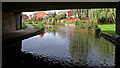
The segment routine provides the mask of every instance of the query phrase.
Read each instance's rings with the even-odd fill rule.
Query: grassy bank
[[[115,24],[98,24],[98,27],[102,30],[100,31],[105,32],[109,34],[114,35],[115,33],[116,28]]]
[[[33,28],[35,29],[40,29],[45,28],[40,24],[30,24],[35,27]]]

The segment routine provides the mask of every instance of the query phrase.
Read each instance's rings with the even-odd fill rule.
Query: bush
[[[36,24],[39,22],[35,21],[35,25]]]
[[[81,20],[80,22],[80,20],[76,20],[75,23],[75,25],[80,25]]]
[[[46,22],[42,21],[41,24],[46,24]]]
[[[101,31],[101,29],[97,26],[99,25],[96,25],[94,30],[95,30],[96,33],[100,33]]]
[[[100,33],[101,31],[101,29],[99,28],[95,28],[95,32],[97,33]]]
[[[32,24],[32,21],[29,21],[28,24]]]
[[[25,23],[23,20],[22,23]]]
[[[27,27],[24,22],[23,24],[22,22],[22,29],[26,29]]]
[[[69,16],[68,19],[71,19],[73,17]]]
[[[44,19],[41,17],[39,17],[38,20],[40,22]]]
[[[44,29],[44,27],[45,26],[41,25],[32,24],[33,27],[34,25],[34,29]]]
[[[29,22],[30,20],[31,19],[27,19],[26,22]]]

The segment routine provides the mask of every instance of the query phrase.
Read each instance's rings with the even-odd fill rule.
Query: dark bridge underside
[[[118,3],[120,2],[4,2],[2,3],[3,7],[2,5],[3,9],[3,11],[10,11],[17,12],[32,11],[38,11],[43,10],[41,11],[46,10],[52,10],[55,9],[53,10],[58,9],[74,9],[85,8],[83,9],[88,8],[86,9],[93,8],[116,8],[120,5]]]
[[[116,8],[116,32],[119,36],[120,34],[120,6],[119,4],[120,2],[48,2],[50,3],[46,2],[8,2],[10,3],[6,2],[3,2],[2,5],[2,30],[3,31],[7,33],[9,31],[16,31],[16,26],[19,26],[20,26],[21,22],[20,19],[21,21],[21,12],[36,11],[50,10],[61,9],[78,9],[85,8],[83,9],[87,8],[85,9],[98,8]],[[116,66],[119,66],[120,60],[119,62],[120,56],[120,46],[116,45],[115,57],[116,55],[115,62]],[[6,57],[9,58],[7,57],[11,55],[5,56],[5,55],[6,54],[8,54],[7,52],[10,51],[8,50],[4,50],[5,53],[4,53],[5,58]],[[6,46],[5,48],[5,44],[4,46],[3,44],[4,48],[8,49],[7,48]],[[9,45],[7,45],[10,47],[13,47]],[[9,61],[8,62],[6,58],[5,59],[8,63]],[[16,23],[20,23],[17,25],[16,24]],[[5,36],[4,37],[8,37],[7,35]],[[3,37],[3,33],[2,36]]]

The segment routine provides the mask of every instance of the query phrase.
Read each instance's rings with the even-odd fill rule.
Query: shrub
[[[22,29],[26,29],[27,27],[24,22],[23,24],[22,22]]]
[[[100,33],[101,31],[101,29],[99,28],[95,28],[95,32],[97,33]]]
[[[80,25],[80,21],[78,20],[76,20],[75,23],[75,25]]]
[[[29,21],[28,24],[32,24],[32,21]]]
[[[32,24],[33,27],[34,25],[34,29],[44,29],[44,27],[45,26],[41,25]]]
[[[30,20],[31,19],[27,19],[26,22],[29,22]]]
[[[38,20],[40,22],[44,19],[41,17],[39,17]]]
[[[99,25],[96,25],[94,30],[95,30],[96,33],[100,33],[101,31],[101,29],[97,26]]]
[[[25,23],[23,20],[22,23]]]
[[[71,19],[73,17],[69,16],[68,19]]]
[[[41,24],[46,24],[46,22],[42,21]]]
[[[35,25],[36,24],[39,22],[35,21]]]

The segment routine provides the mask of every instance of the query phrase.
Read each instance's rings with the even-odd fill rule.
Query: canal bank
[[[113,43],[113,44],[118,45],[120,44],[120,36],[116,34],[117,35],[111,35],[105,32],[101,32],[101,36]]]
[[[3,44],[6,43],[4,44],[9,43],[10,43],[14,42],[25,39],[26,38],[28,38],[35,35],[42,33],[44,30],[45,29],[34,29],[34,27],[29,24],[26,24],[27,28],[25,29],[14,31],[10,32],[12,31],[6,31],[2,32],[2,36]]]

